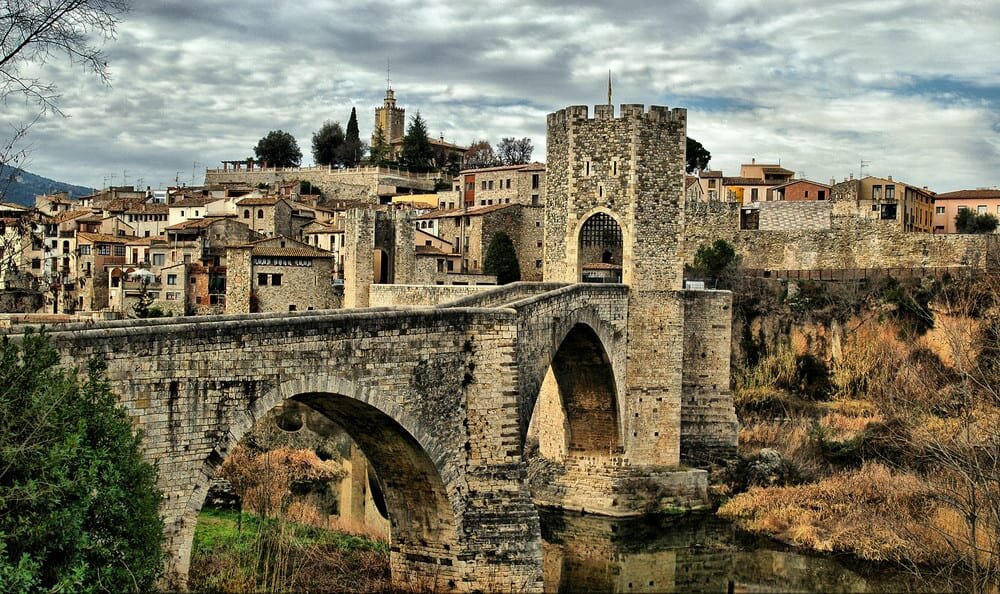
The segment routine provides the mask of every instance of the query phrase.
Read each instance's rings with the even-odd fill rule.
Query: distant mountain
[[[16,203],[27,206],[34,206],[35,195],[59,192],[69,192],[72,197],[79,197],[88,195],[94,192],[93,189],[65,183],[42,177],[20,169],[11,168],[5,165],[0,165],[0,201]]]

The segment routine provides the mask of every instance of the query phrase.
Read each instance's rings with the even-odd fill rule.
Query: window
[[[297,311],[297,307],[296,304],[289,304],[288,309],[288,311],[292,312]]]
[[[708,187],[711,188],[716,188],[716,181],[715,179],[711,179],[709,180],[708,181]]]
[[[243,212],[243,218],[247,219],[250,218],[250,211],[249,209],[245,209]]]
[[[482,187],[481,188],[482,190],[486,190],[486,182],[484,179],[481,183]]]
[[[825,200],[825,190],[819,190],[818,193],[818,200],[822,201]]]
[[[68,241],[63,241],[63,253],[69,253],[70,249],[70,242]]]
[[[978,205],[977,208],[977,214],[986,214],[987,212],[987,206],[985,205]]]
[[[751,191],[751,201],[755,203],[758,199],[758,189],[756,188],[752,188]]]
[[[491,181],[488,181],[488,188],[489,190],[493,190],[494,188],[494,184],[493,180],[489,180]]]
[[[447,271],[453,271],[454,267],[454,263],[452,260],[448,260],[446,264],[447,264]]]
[[[185,216],[185,211],[183,210],[180,211],[180,216],[183,217]]]
[[[537,241],[536,243],[536,247],[540,248],[543,247],[543,242],[541,241]]]
[[[531,185],[531,189],[539,189],[540,185],[540,174],[533,174],[532,177]]]
[[[152,256],[152,264],[155,266],[163,266],[165,263],[165,254],[161,253],[154,253]]]
[[[536,268],[541,268],[542,266],[542,260],[536,260],[535,263]]]
[[[198,210],[195,210],[194,215],[195,217],[199,217],[200,215]]]
[[[110,256],[111,252],[110,245],[106,244],[98,244],[96,247],[96,251],[97,255],[106,256]]]
[[[945,207],[941,206],[937,206],[935,209],[935,214],[940,215],[946,214],[945,213]]]
[[[882,187],[881,185],[874,185],[872,188],[872,200],[881,200]]]
[[[114,248],[114,254],[115,256],[124,257],[126,253],[126,249],[124,245],[115,245]]]
[[[282,275],[280,274],[271,274],[271,285],[274,286],[280,286],[282,282]]]
[[[176,285],[177,283],[177,275],[175,274],[168,274],[167,277],[167,285]]]
[[[957,210],[959,213],[964,211],[969,209],[968,208],[966,205],[961,205],[957,207]]]
[[[80,255],[90,255],[91,253],[91,246],[89,245],[81,245],[79,249],[80,251]]]
[[[165,292],[165,297],[167,301],[173,301],[177,300],[178,294],[179,293],[173,292]]]
[[[892,200],[895,198],[894,193],[895,188],[894,185],[885,185],[885,198],[888,200]]]
[[[257,218],[260,219],[264,218],[264,213],[263,209],[258,209],[257,214]]]
[[[539,205],[539,201],[540,199],[538,194],[532,194],[531,199],[531,205],[533,206],[537,206]]]
[[[585,176],[590,176],[591,172],[591,163],[588,159],[588,161],[585,161]]]
[[[618,174],[618,165],[617,161],[612,161],[612,175],[617,176]]]
[[[258,273],[257,278],[257,282],[258,286],[267,286],[268,282],[268,275],[263,273]]]
[[[37,270],[41,268],[41,260],[37,258],[33,258],[31,262],[31,268]]]
[[[809,197],[809,190],[805,190],[804,193],[804,197],[807,198]]]

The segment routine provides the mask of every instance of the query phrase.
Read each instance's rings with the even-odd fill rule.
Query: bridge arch
[[[450,475],[447,486],[441,472],[453,456],[452,450],[438,440],[436,436],[420,429],[419,423],[401,406],[380,392],[333,374],[318,374],[284,381],[255,401],[248,411],[206,461],[202,481],[196,486],[187,506],[176,568],[186,576],[197,517],[203,504],[209,483],[232,448],[271,410],[288,399],[301,402],[340,424],[361,449],[379,477],[390,519],[390,567],[394,583],[436,591],[440,589],[455,589],[461,571],[453,561],[458,553],[458,522],[450,497],[464,491],[461,481]]]
[[[522,410],[525,414],[523,441],[527,455],[537,442],[542,457],[562,459],[569,455],[620,455],[624,448],[622,410],[624,361],[615,361],[610,354],[620,352],[616,347],[618,338],[613,327],[602,318],[596,308],[589,307],[576,310],[565,319],[553,319],[551,349],[528,370],[522,365],[522,372],[526,376],[522,382]]]

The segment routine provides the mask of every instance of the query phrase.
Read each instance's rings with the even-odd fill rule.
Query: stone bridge
[[[366,453],[383,485],[390,519],[392,576],[396,582],[461,591],[496,590],[534,591],[542,588],[540,527],[528,480],[524,450],[529,423],[545,375],[551,367],[565,399],[568,449],[590,456],[614,457],[620,467],[641,442],[623,387],[629,291],[624,285],[518,283],[440,307],[308,312],[77,324],[52,329],[52,339],[68,364],[80,364],[95,353],[107,359],[109,377],[120,399],[143,432],[146,454],[158,464],[174,586],[185,586],[195,525],[210,482],[222,461],[259,418],[288,398],[303,402],[341,424]],[[697,502],[704,480],[703,473],[691,479],[702,484],[677,495]],[[631,468],[645,467],[640,456]]]

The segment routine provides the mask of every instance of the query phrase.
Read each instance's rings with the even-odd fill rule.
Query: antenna
[[[869,161],[862,159],[860,161],[859,168],[859,172],[858,179],[864,178],[863,177],[863,169],[870,164],[870,161]]]
[[[390,72],[390,60],[387,56],[386,63],[386,71],[387,75],[386,79],[387,83],[387,89],[391,89]]]

